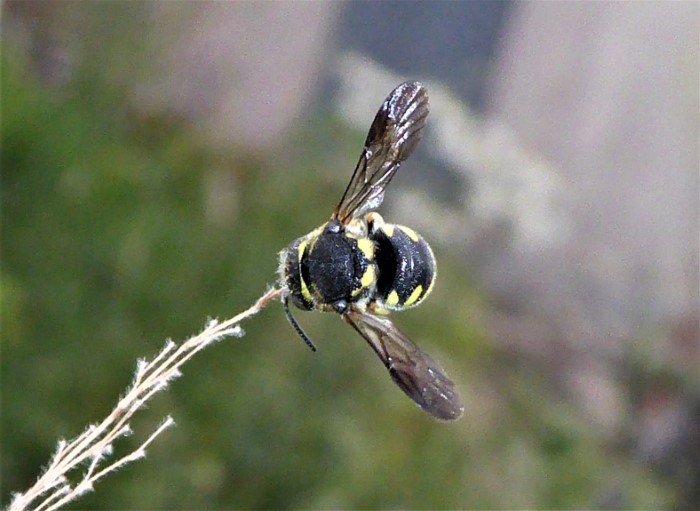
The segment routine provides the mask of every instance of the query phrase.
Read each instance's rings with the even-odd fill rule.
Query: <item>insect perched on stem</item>
[[[428,115],[428,97],[426,88],[419,82],[406,82],[395,88],[388,96],[375,116],[353,175],[340,201],[328,221],[308,234],[297,239],[281,252],[279,270],[284,308],[288,320],[311,349],[315,351],[315,347],[293,317],[288,305],[289,298],[299,309],[336,312],[366,340],[385,365],[395,383],[424,410],[438,419],[452,420],[461,416],[463,409],[453,383],[440,366],[397,328],[386,316],[391,311],[399,311],[418,305],[431,291],[435,282],[436,270],[433,252],[421,236],[408,227],[386,223],[375,211],[383,201],[384,192],[402,162],[408,158],[418,143]]]

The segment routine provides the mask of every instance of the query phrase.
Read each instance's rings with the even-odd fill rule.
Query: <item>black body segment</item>
[[[414,306],[420,303],[430,292],[434,283],[436,272],[436,265],[432,251],[427,243],[416,232],[401,225],[384,224],[370,235],[376,245],[376,259],[379,273],[377,282],[376,299],[379,306],[391,310],[400,310]]]
[[[303,310],[338,310],[347,304],[365,299],[374,289],[376,270],[374,266],[372,245],[368,239],[358,239],[349,234],[338,221],[330,221],[322,228],[305,237],[295,240],[287,249],[284,256],[284,278],[291,295],[293,303]]]
[[[362,287],[361,279],[370,263],[359,249],[357,240],[348,236],[343,232],[330,232],[326,231],[319,236],[302,257],[301,264],[301,274],[315,299],[325,304],[332,304],[340,300],[350,302],[356,299],[354,292]]]

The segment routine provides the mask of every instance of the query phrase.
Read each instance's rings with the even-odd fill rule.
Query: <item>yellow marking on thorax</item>
[[[374,259],[374,243],[370,239],[366,238],[358,238],[357,241],[358,248],[361,250],[367,259],[372,260]]]
[[[352,291],[351,296],[354,297],[358,296],[362,291],[369,288],[375,282],[376,278],[376,274],[374,266],[371,265],[367,267],[360,280],[360,287]]]
[[[361,278],[361,284],[363,288],[371,286],[376,280],[376,276],[375,269],[373,265],[369,265],[364,273]]]

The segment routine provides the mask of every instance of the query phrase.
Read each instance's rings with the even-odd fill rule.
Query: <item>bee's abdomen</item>
[[[436,268],[434,256],[428,244],[413,230],[403,226],[391,224],[384,224],[372,234],[375,245],[375,256],[378,269],[378,276],[376,294],[378,305],[391,310],[400,310],[414,306],[421,302],[430,292],[434,283],[436,272]]]

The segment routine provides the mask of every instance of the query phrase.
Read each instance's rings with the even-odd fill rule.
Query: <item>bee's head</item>
[[[280,262],[278,270],[280,285],[287,288],[293,304],[303,310],[314,310],[315,306],[302,273],[301,266],[301,262],[305,252],[324,231],[328,224],[324,224],[306,235],[296,239],[288,245],[288,247],[280,252]]]

